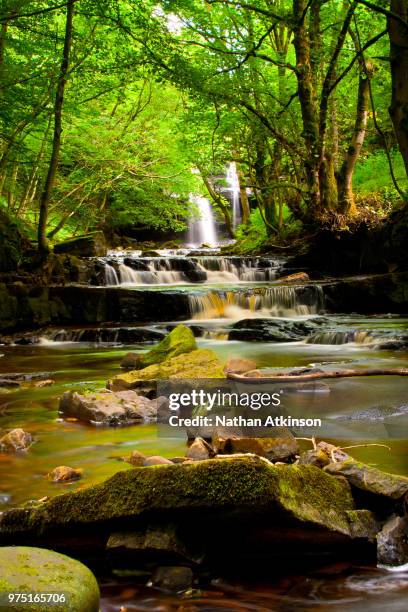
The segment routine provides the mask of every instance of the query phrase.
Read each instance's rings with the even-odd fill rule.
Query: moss
[[[44,549],[17,546],[0,548],[0,595],[6,598],[8,593],[64,593],[66,597],[66,603],[53,604],[50,609],[60,612],[76,612],[80,610],[86,612],[99,612],[99,589],[95,578],[90,570],[81,563],[66,556]],[[17,612],[42,612],[50,606],[43,603],[28,603],[9,606]]]
[[[143,355],[140,355],[138,362],[138,369],[146,368],[151,365],[161,363],[170,358],[193,351],[197,349],[195,338],[191,329],[183,325],[179,325],[171,331],[159,344],[155,346],[149,351]]]
[[[144,512],[200,510],[206,512],[210,510],[223,511],[237,509],[284,513],[289,520],[323,527],[350,536],[349,520],[346,511],[355,509],[349,486],[343,479],[334,478],[315,467],[290,465],[274,466],[258,458],[250,457],[241,457],[218,460],[209,460],[187,465],[161,465],[119,472],[102,484],[59,496],[20,516],[7,511],[0,521],[0,533],[14,533],[25,530],[38,532],[70,525],[89,525],[111,520],[141,516]]]
[[[331,474],[344,476],[354,487],[376,494],[395,499],[399,499],[408,493],[408,478],[403,476],[387,473],[353,459],[350,459],[342,462],[332,463],[327,466],[323,469]]]
[[[162,379],[170,379],[174,378],[185,379],[226,378],[222,365],[217,356],[211,349],[198,349],[189,353],[188,355],[182,354],[167,360],[160,364],[150,366],[141,370],[137,370],[121,374],[115,377],[109,384],[110,388],[114,390],[136,387],[140,381],[146,381]]]

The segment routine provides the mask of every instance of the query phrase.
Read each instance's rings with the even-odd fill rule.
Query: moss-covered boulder
[[[142,369],[155,364],[159,364],[173,357],[196,350],[197,348],[195,338],[191,329],[183,325],[178,325],[158,344],[145,354],[141,354],[133,361],[132,366],[135,369]]]
[[[310,531],[312,543],[322,532],[336,540],[348,541],[357,534],[359,538],[370,537],[373,531],[366,515],[363,522],[355,508],[349,484],[343,479],[336,478],[313,466],[303,465],[274,465],[256,456],[241,456],[188,463],[159,465],[121,471],[103,483],[59,496],[30,509],[16,509],[4,512],[0,519],[0,542],[51,537],[57,532],[72,538],[70,545],[79,545],[75,538],[76,531],[98,534],[99,542],[102,534],[116,529],[119,524],[123,530],[136,524],[140,526],[156,517],[159,523],[171,521],[186,528],[191,524],[191,533],[188,542],[201,538],[218,540],[217,529],[234,531],[236,540],[252,529],[259,529],[263,524],[276,537],[281,538],[285,527],[288,534],[296,533],[296,529]]]
[[[66,556],[53,551],[39,548],[14,546],[0,548],[0,600],[4,605],[7,601],[10,593],[32,594],[32,599],[36,594],[39,601],[23,603],[19,602],[11,604],[5,608],[18,612],[43,612],[48,609],[58,612],[99,612],[99,590],[97,582],[91,571],[81,563]],[[52,593],[56,594],[56,603],[50,604],[41,600],[41,593],[45,596]]]
[[[194,379],[225,378],[223,367],[216,354],[211,349],[198,349],[186,354],[182,354],[171,358],[161,363],[149,366],[141,370],[136,370],[119,374],[109,381],[108,385],[111,390],[116,391],[141,387],[145,382],[150,381],[169,379],[182,379],[189,380]]]
[[[107,255],[107,245],[103,232],[97,231],[85,235],[74,237],[59,243],[54,246],[54,253],[65,253],[78,256],[87,257],[102,257]]]

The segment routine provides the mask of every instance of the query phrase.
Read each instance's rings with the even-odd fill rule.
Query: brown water
[[[137,449],[146,454],[159,454],[169,458],[185,453],[183,440],[159,438],[154,425],[143,425],[124,428],[103,428],[60,419],[57,401],[65,390],[102,387],[108,378],[118,372],[120,360],[130,347],[101,346],[61,343],[51,343],[44,345],[22,346],[0,346],[0,376],[12,372],[48,372],[55,381],[54,386],[38,389],[29,384],[7,392],[0,389],[0,432],[19,426],[33,434],[35,442],[26,454],[0,454],[0,510],[19,505],[28,500],[49,496],[101,481],[118,471],[133,468],[119,459]],[[102,612],[114,612],[124,606],[127,611],[176,611],[181,612],[229,610],[261,611],[318,610],[328,609],[366,611],[385,609],[397,612],[407,609],[408,573],[395,574],[379,570],[338,566],[333,570],[307,575],[279,576],[274,567],[270,567],[270,578],[261,583],[256,580],[235,582],[228,578],[205,585],[184,596],[172,596],[144,586],[136,578],[102,581]],[[394,408],[408,405],[406,379],[395,377],[376,377],[329,381],[330,393],[290,394],[285,400],[287,409],[301,408],[305,414],[328,418],[335,429],[335,442],[342,446],[363,445],[350,451],[355,457],[388,471],[408,475],[408,410],[386,419],[366,418],[372,409],[392,415]],[[300,342],[286,344],[231,342],[209,338],[199,340],[199,345],[213,348],[223,360],[237,355],[253,359],[262,369],[315,365],[328,369],[341,366],[356,368],[379,367],[407,367],[408,352],[377,351],[367,344],[319,345]],[[84,479],[74,484],[52,484],[44,478],[47,473],[60,464],[84,469]],[[353,328],[370,329],[395,327],[399,331],[406,323],[400,319],[354,319]],[[224,320],[209,324],[210,336],[223,337],[215,332],[225,326]],[[352,320],[343,318],[341,325],[350,325]],[[138,345],[131,350],[146,350],[146,346]],[[387,446],[364,446],[373,442]]]

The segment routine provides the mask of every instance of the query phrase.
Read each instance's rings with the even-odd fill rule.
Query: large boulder
[[[54,246],[54,253],[64,253],[84,257],[103,257],[107,255],[107,245],[103,232],[97,231],[85,235],[74,237],[59,243]]]
[[[132,365],[133,369],[142,369],[154,364],[159,364],[173,357],[196,350],[197,347],[194,335],[190,328],[183,325],[178,325],[157,345],[146,353],[134,357]]]
[[[211,349],[197,349],[187,354],[182,354],[171,358],[159,364],[152,365],[141,370],[136,370],[119,374],[109,381],[108,386],[113,391],[120,391],[126,389],[143,388],[146,382],[167,379],[194,379],[225,378],[222,365],[217,356]]]
[[[160,398],[156,400],[151,400],[132,391],[124,391],[113,393],[106,390],[100,392],[87,395],[81,395],[75,391],[71,391],[65,392],[60,400],[59,409],[64,417],[73,417],[79,420],[88,422],[92,424],[115,425],[130,425],[153,420],[157,417],[157,409]]]
[[[408,478],[406,477],[387,473],[350,458],[343,461],[333,462],[327,465],[324,469],[327,473],[338,476],[343,476],[355,487],[364,491],[397,500],[403,498],[408,492]]]
[[[97,582],[91,571],[81,563],[66,556],[53,551],[40,548],[18,546],[0,547],[0,600],[7,606],[9,594],[13,593],[32,594],[33,602],[24,603],[18,602],[9,605],[8,609],[19,612],[43,612],[50,609],[56,612],[99,612],[99,590]],[[56,593],[51,604],[41,599],[41,594],[49,594]],[[39,599],[34,599],[37,594]]]
[[[334,477],[313,466],[273,465],[260,457],[244,456],[176,464],[157,465],[119,472],[103,483],[58,496],[35,507],[5,511],[0,518],[0,543],[32,541],[46,541],[56,533],[66,538],[66,546],[79,546],[77,531],[86,532],[89,537],[93,534],[100,539],[102,534],[117,531],[117,526],[136,525],[140,528],[156,517],[159,524],[171,522],[182,527],[188,541],[217,554],[234,554],[228,546],[243,547],[245,538],[249,538],[249,547],[264,540],[250,537],[255,531],[266,530],[269,538],[276,542],[289,541],[296,547],[302,547],[306,541],[309,555],[310,547],[319,546],[324,542],[330,548],[340,542],[348,547],[353,538],[372,538],[375,522],[371,514],[366,511],[356,510],[350,487],[346,480]],[[220,537],[225,545],[220,549]],[[271,545],[269,540],[268,549],[272,553]]]

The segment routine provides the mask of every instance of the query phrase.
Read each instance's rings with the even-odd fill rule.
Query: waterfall
[[[116,271],[114,267],[108,264],[106,264],[105,269],[105,282],[106,286],[119,285],[119,279]]]
[[[229,291],[221,292],[212,291],[201,295],[188,295],[190,310],[192,319],[205,319],[224,318],[236,320],[252,317],[267,316],[273,316],[282,317],[318,314],[323,308],[323,295],[321,287],[315,286],[310,288],[311,294],[303,300],[296,287],[279,286],[264,289],[258,292]]]
[[[140,285],[163,284],[173,284],[183,282],[183,276],[181,272],[171,270],[171,267],[168,261],[164,260],[154,261],[154,260],[146,264],[147,270],[135,270],[131,267],[124,264],[119,265],[120,282],[124,285]]]
[[[362,331],[334,331],[324,331],[313,334],[308,338],[306,339],[306,343],[311,344],[334,345],[341,345],[349,343],[362,344],[368,344],[374,341],[374,339],[368,332]]]
[[[214,246],[218,243],[216,229],[212,207],[208,199],[203,197],[190,194],[190,202],[197,206],[199,213],[199,219],[194,219],[190,218],[189,225],[187,243],[192,246],[200,246],[203,244]]]
[[[238,176],[235,162],[231,162],[228,166],[226,176],[227,187],[226,191],[230,193],[231,204],[232,208],[232,223],[234,230],[241,221],[240,193],[239,179]]]

